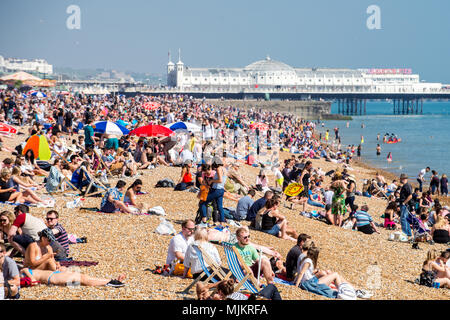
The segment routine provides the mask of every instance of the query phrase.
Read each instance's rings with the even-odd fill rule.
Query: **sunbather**
[[[34,282],[38,281],[42,284],[62,286],[98,286],[121,287],[125,285],[122,281],[126,278],[124,274],[119,275],[116,279],[108,279],[96,278],[83,274],[77,272],[65,271],[54,271],[26,268],[20,270],[22,276],[29,277],[33,283]]]

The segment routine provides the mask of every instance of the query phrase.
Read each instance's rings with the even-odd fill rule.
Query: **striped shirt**
[[[69,255],[69,244],[68,235],[64,227],[58,223],[53,227],[59,231],[57,235],[55,235],[56,240],[58,241],[65,250],[67,255]]]
[[[356,211],[355,215],[356,221],[356,225],[357,227],[361,227],[370,224],[373,220],[372,218],[367,212],[363,211]]]

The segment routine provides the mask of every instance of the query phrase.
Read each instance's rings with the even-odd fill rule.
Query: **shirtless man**
[[[54,253],[50,245],[50,240],[53,236],[52,232],[47,229],[45,229],[38,233],[39,237],[39,241],[31,243],[27,248],[25,253],[24,266],[32,269],[45,270],[55,271],[60,269],[60,265],[56,262],[55,257],[56,253]]]

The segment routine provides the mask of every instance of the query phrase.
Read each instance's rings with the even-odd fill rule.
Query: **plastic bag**
[[[81,198],[79,197],[77,198],[76,198],[72,201],[66,202],[66,208],[75,208],[81,206]]]
[[[161,216],[165,216],[168,214],[166,214],[164,209],[160,206],[155,206],[157,207],[154,207],[148,210],[148,213],[157,215]]]
[[[174,235],[176,232],[172,224],[163,218],[161,216],[160,220],[161,222],[156,229],[155,232],[162,235]]]

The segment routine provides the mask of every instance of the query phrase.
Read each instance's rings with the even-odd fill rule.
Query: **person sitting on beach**
[[[33,216],[29,212],[29,206],[22,204],[15,206],[14,212],[15,219],[12,225],[9,229],[8,234],[8,240],[11,245],[18,251],[23,255],[25,255],[26,250],[29,245],[33,242],[39,240],[39,232],[45,229],[46,226],[43,220]],[[20,229],[22,232],[21,234],[17,234]]]
[[[30,278],[31,282],[37,282],[48,285],[65,286],[72,287],[81,285],[82,286],[99,286],[118,287],[122,287],[126,285],[123,282],[126,276],[123,274],[119,275],[116,279],[105,279],[92,277],[78,272],[72,272],[67,270],[61,271],[63,270],[45,270],[35,269],[26,267],[20,270],[22,276]]]
[[[255,277],[258,277],[258,269],[260,257],[255,247],[249,244],[250,240],[250,235],[248,227],[241,227],[236,230],[236,234],[237,242],[234,246],[235,246],[238,252],[242,257],[246,265],[250,267]],[[273,283],[274,277],[275,275],[272,269],[269,259],[262,254],[261,261],[260,271],[266,280],[267,284]]]
[[[373,221],[373,219],[368,212],[370,208],[366,205],[362,205],[361,210],[356,211],[355,215],[356,223],[357,230],[366,234],[379,233]]]
[[[88,161],[84,161],[79,164],[78,168],[74,171],[73,172],[71,178],[71,183],[79,190],[83,192],[83,188],[88,186],[89,185],[91,181],[89,177],[87,176],[86,172],[90,173],[88,167],[89,169],[89,163]],[[89,193],[89,190],[84,191]]]
[[[248,192],[250,188],[244,181],[242,176],[239,171],[240,166],[239,162],[235,161],[237,162],[233,162],[227,173],[228,178],[227,180],[227,184],[232,184],[232,191],[231,191],[226,188],[227,191],[235,193],[242,195],[246,195]]]
[[[264,169],[260,169],[260,171],[257,177],[255,182],[256,188],[259,191],[266,192],[272,190],[269,188],[268,179],[265,173],[265,171]]]
[[[7,168],[3,168],[0,173],[0,202],[8,202],[8,201],[17,203],[21,203],[25,202],[24,198],[22,193],[17,191],[14,187],[11,187],[9,182],[11,178],[11,173],[9,169]]]
[[[143,202],[138,204],[136,195],[141,192],[142,188],[142,184],[143,184],[141,179],[136,179],[130,186],[125,193],[123,201],[125,205],[130,206],[130,205],[138,209],[141,213],[147,211],[147,204]]]
[[[391,230],[395,230],[397,227],[395,222],[394,221],[395,214],[397,213],[398,209],[397,205],[395,201],[391,201],[386,208],[384,214],[384,228]]]
[[[69,254],[69,242],[68,235],[65,229],[59,222],[59,213],[55,210],[51,210],[47,212],[46,217],[46,224],[48,228],[52,231],[56,241],[60,244],[65,251],[65,255],[68,256]],[[55,258],[57,260],[58,260],[56,256]]]
[[[44,170],[42,169],[37,165],[34,153],[32,149],[29,149],[25,152],[24,157],[24,165],[29,166],[32,170],[32,172],[36,175],[38,175],[46,177],[49,174]]]
[[[217,266],[221,266],[221,260],[220,256],[216,247],[208,241],[208,232],[206,228],[200,227],[197,226],[194,235],[194,241],[187,247],[183,262],[184,266],[184,273],[182,277],[185,278],[188,273],[189,268],[195,280],[203,271],[202,266],[197,255],[196,250],[192,247],[195,245],[202,249],[212,260]],[[205,265],[211,273],[211,267],[204,261]],[[209,276],[205,275],[200,281],[205,281]],[[224,269],[224,273],[228,273],[228,270]]]
[[[192,236],[195,230],[195,222],[190,219],[181,222],[182,230],[170,240],[166,261],[166,264],[169,265],[170,270],[169,274],[173,273],[177,263],[183,263],[188,246],[193,243],[194,240]]]
[[[45,229],[38,233],[40,239],[36,242],[33,242],[27,247],[24,260],[24,267],[28,267],[32,269],[48,270],[52,271],[59,270],[60,266],[55,259],[56,253],[54,253],[50,243],[54,238],[52,231]]]
[[[330,298],[337,298],[338,292],[329,288],[333,284],[338,290],[343,283],[347,284],[351,286],[343,277],[336,272],[324,271],[317,270],[317,264],[320,251],[316,246],[312,245],[308,239],[302,247],[302,255],[299,256],[299,260],[297,272],[297,277],[295,281],[295,286],[299,286],[303,289],[315,293],[324,295]],[[317,285],[323,285],[330,290],[319,289]]]
[[[247,221],[251,221],[253,223],[259,210],[261,210],[265,205],[267,200],[271,199],[274,195],[275,194],[271,191],[267,191],[262,198],[259,199],[254,202],[248,211],[246,219]]]
[[[133,213],[133,211],[125,205],[123,201],[121,201],[122,196],[124,189],[126,185],[126,182],[122,180],[119,180],[114,188],[109,188],[103,198],[101,203],[100,210],[101,212],[110,213],[118,212],[129,213]]]
[[[311,239],[311,236],[303,233],[298,236],[297,240],[297,244],[293,247],[291,248],[286,257],[286,278],[288,281],[292,281],[295,279],[297,267],[298,258],[302,253],[302,247],[306,240]]]
[[[450,251],[442,251],[438,258],[438,252],[435,248],[428,251],[426,260],[424,262],[422,268],[422,272],[420,276],[420,284],[425,285],[431,287],[436,287],[438,288],[443,287],[450,288],[450,268],[446,264],[450,257]]]
[[[439,214],[438,213],[436,222],[433,226],[431,230],[431,234],[434,242],[439,243],[446,244],[450,242],[450,227],[448,219]]]
[[[295,241],[298,236],[295,230],[289,226],[286,217],[280,214],[278,208],[279,203],[280,203],[278,199],[272,198],[266,202],[265,207],[261,209],[258,213],[256,220],[258,220],[258,215],[261,220],[261,231],[275,236],[284,239]]]
[[[20,276],[18,267],[15,261],[7,255],[6,246],[2,243],[0,243],[0,270],[3,274],[2,275],[2,285],[0,286],[0,290],[5,291],[0,293],[0,301],[4,295],[4,299],[19,299],[20,297],[19,291],[20,287]]]
[[[239,199],[236,209],[236,216],[233,218],[238,221],[245,220],[246,220],[249,211],[254,202],[253,198],[255,197],[256,193],[255,189],[250,189],[247,194],[247,195]]]
[[[183,164],[180,178],[177,184],[174,189],[176,191],[183,191],[193,186],[194,186],[194,184],[193,177],[191,172],[192,166],[192,161],[190,160],[186,160]]]
[[[15,166],[10,174],[10,178],[8,182],[10,186],[14,188],[17,192],[21,192],[23,200],[23,202],[28,202],[32,204],[42,204],[46,202],[38,196],[33,190],[32,188],[38,189],[40,186],[36,184],[31,179],[31,183],[27,183],[21,180],[23,179],[21,178],[30,179],[29,177],[20,177],[20,169]],[[24,188],[21,191],[20,187]]]
[[[325,208],[325,203],[319,200],[318,199],[319,194],[315,191],[315,187],[313,183],[311,183],[309,188],[308,189],[308,198],[307,203],[308,205],[317,207],[321,208]]]

